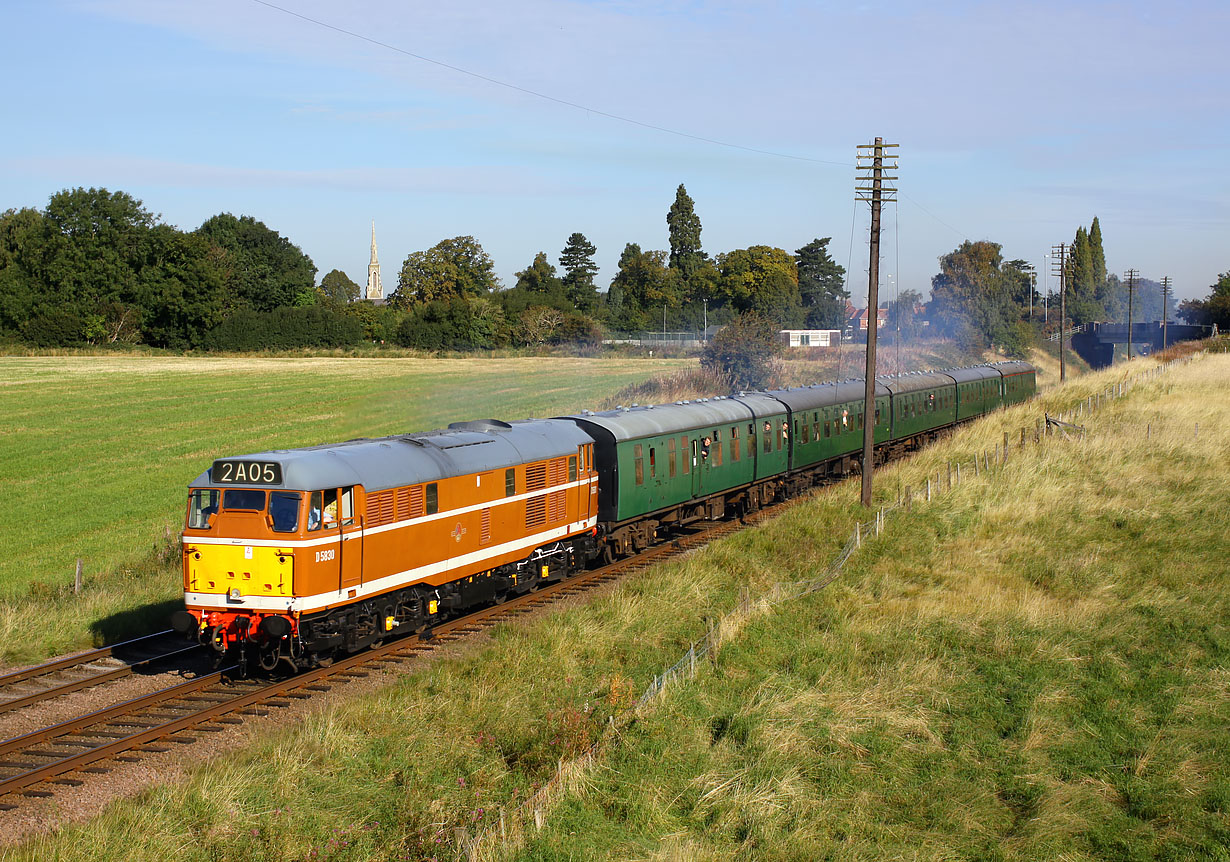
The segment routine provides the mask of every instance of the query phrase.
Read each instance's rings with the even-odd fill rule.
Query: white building
[[[834,329],[826,329],[822,330],[781,330],[778,335],[782,344],[789,347],[823,347],[838,346],[841,331]]]

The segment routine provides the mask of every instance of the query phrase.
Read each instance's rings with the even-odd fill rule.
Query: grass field
[[[1224,395],[1230,356],[1220,354],[1175,369],[1088,418],[1085,440],[1056,438],[1014,453],[1007,464],[890,520],[884,536],[868,541],[831,588],[750,620],[692,681],[678,685],[606,740],[596,765],[576,778],[527,843],[502,845],[488,858],[709,860],[916,859],[1226,859],[1230,838],[1230,592],[1227,587],[1230,402]],[[26,859],[451,859],[459,827],[472,833],[513,807],[592,741],[745,590],[757,595],[777,581],[810,578],[833,558],[859,517],[856,484],[847,482],[763,525],[643,574],[602,599],[524,627],[508,624],[468,655],[438,663],[374,696],[331,709],[239,756],[203,768],[184,787],[156,788],[99,819],[14,852]],[[1125,377],[1116,368],[1048,392],[1040,401],[1000,413],[878,476],[878,497],[887,502],[955,459],[965,462],[1046,411],[1055,413]]]
[[[0,512],[0,662],[21,661],[83,645],[123,628],[124,611],[145,607],[165,617],[163,604],[179,591],[174,542],[182,521],[186,485],[218,457],[443,426],[461,419],[542,417],[594,406],[621,387],[687,364],[685,360],[607,359],[275,359],[82,356],[44,357],[0,356],[0,485],[6,494]],[[78,557],[84,561],[87,589],[82,596],[69,596]]]

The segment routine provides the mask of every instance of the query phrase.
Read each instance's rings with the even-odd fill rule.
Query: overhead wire
[[[312,24],[393,52],[501,87],[547,101],[620,122],[663,133],[719,146],[767,156],[846,168],[851,167],[851,163],[833,161],[757,148],[690,133],[606,111],[486,75],[420,54],[295,11],[265,0],[251,0],[251,2]]]

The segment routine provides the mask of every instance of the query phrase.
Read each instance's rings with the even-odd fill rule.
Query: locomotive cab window
[[[323,491],[312,492],[309,502],[308,521],[308,531],[312,532],[324,529],[331,529],[337,527],[337,489],[328,489]]]
[[[188,514],[188,528],[193,529],[210,529],[209,518],[219,510],[220,492],[216,490],[198,490],[191,491]]]
[[[290,533],[297,532],[300,509],[302,501],[302,494],[297,492],[273,491],[270,496],[269,505],[269,513],[272,524],[272,528],[275,532]]]
[[[223,495],[223,509],[237,511],[253,511],[260,512],[265,510],[266,492],[262,491],[245,489],[228,489]]]

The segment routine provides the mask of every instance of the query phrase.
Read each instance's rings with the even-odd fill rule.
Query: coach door
[[[340,489],[339,498],[339,523],[341,535],[340,550],[340,589],[358,586],[362,582],[363,562],[363,540],[362,521],[356,516],[355,497],[355,488],[349,487]]]

